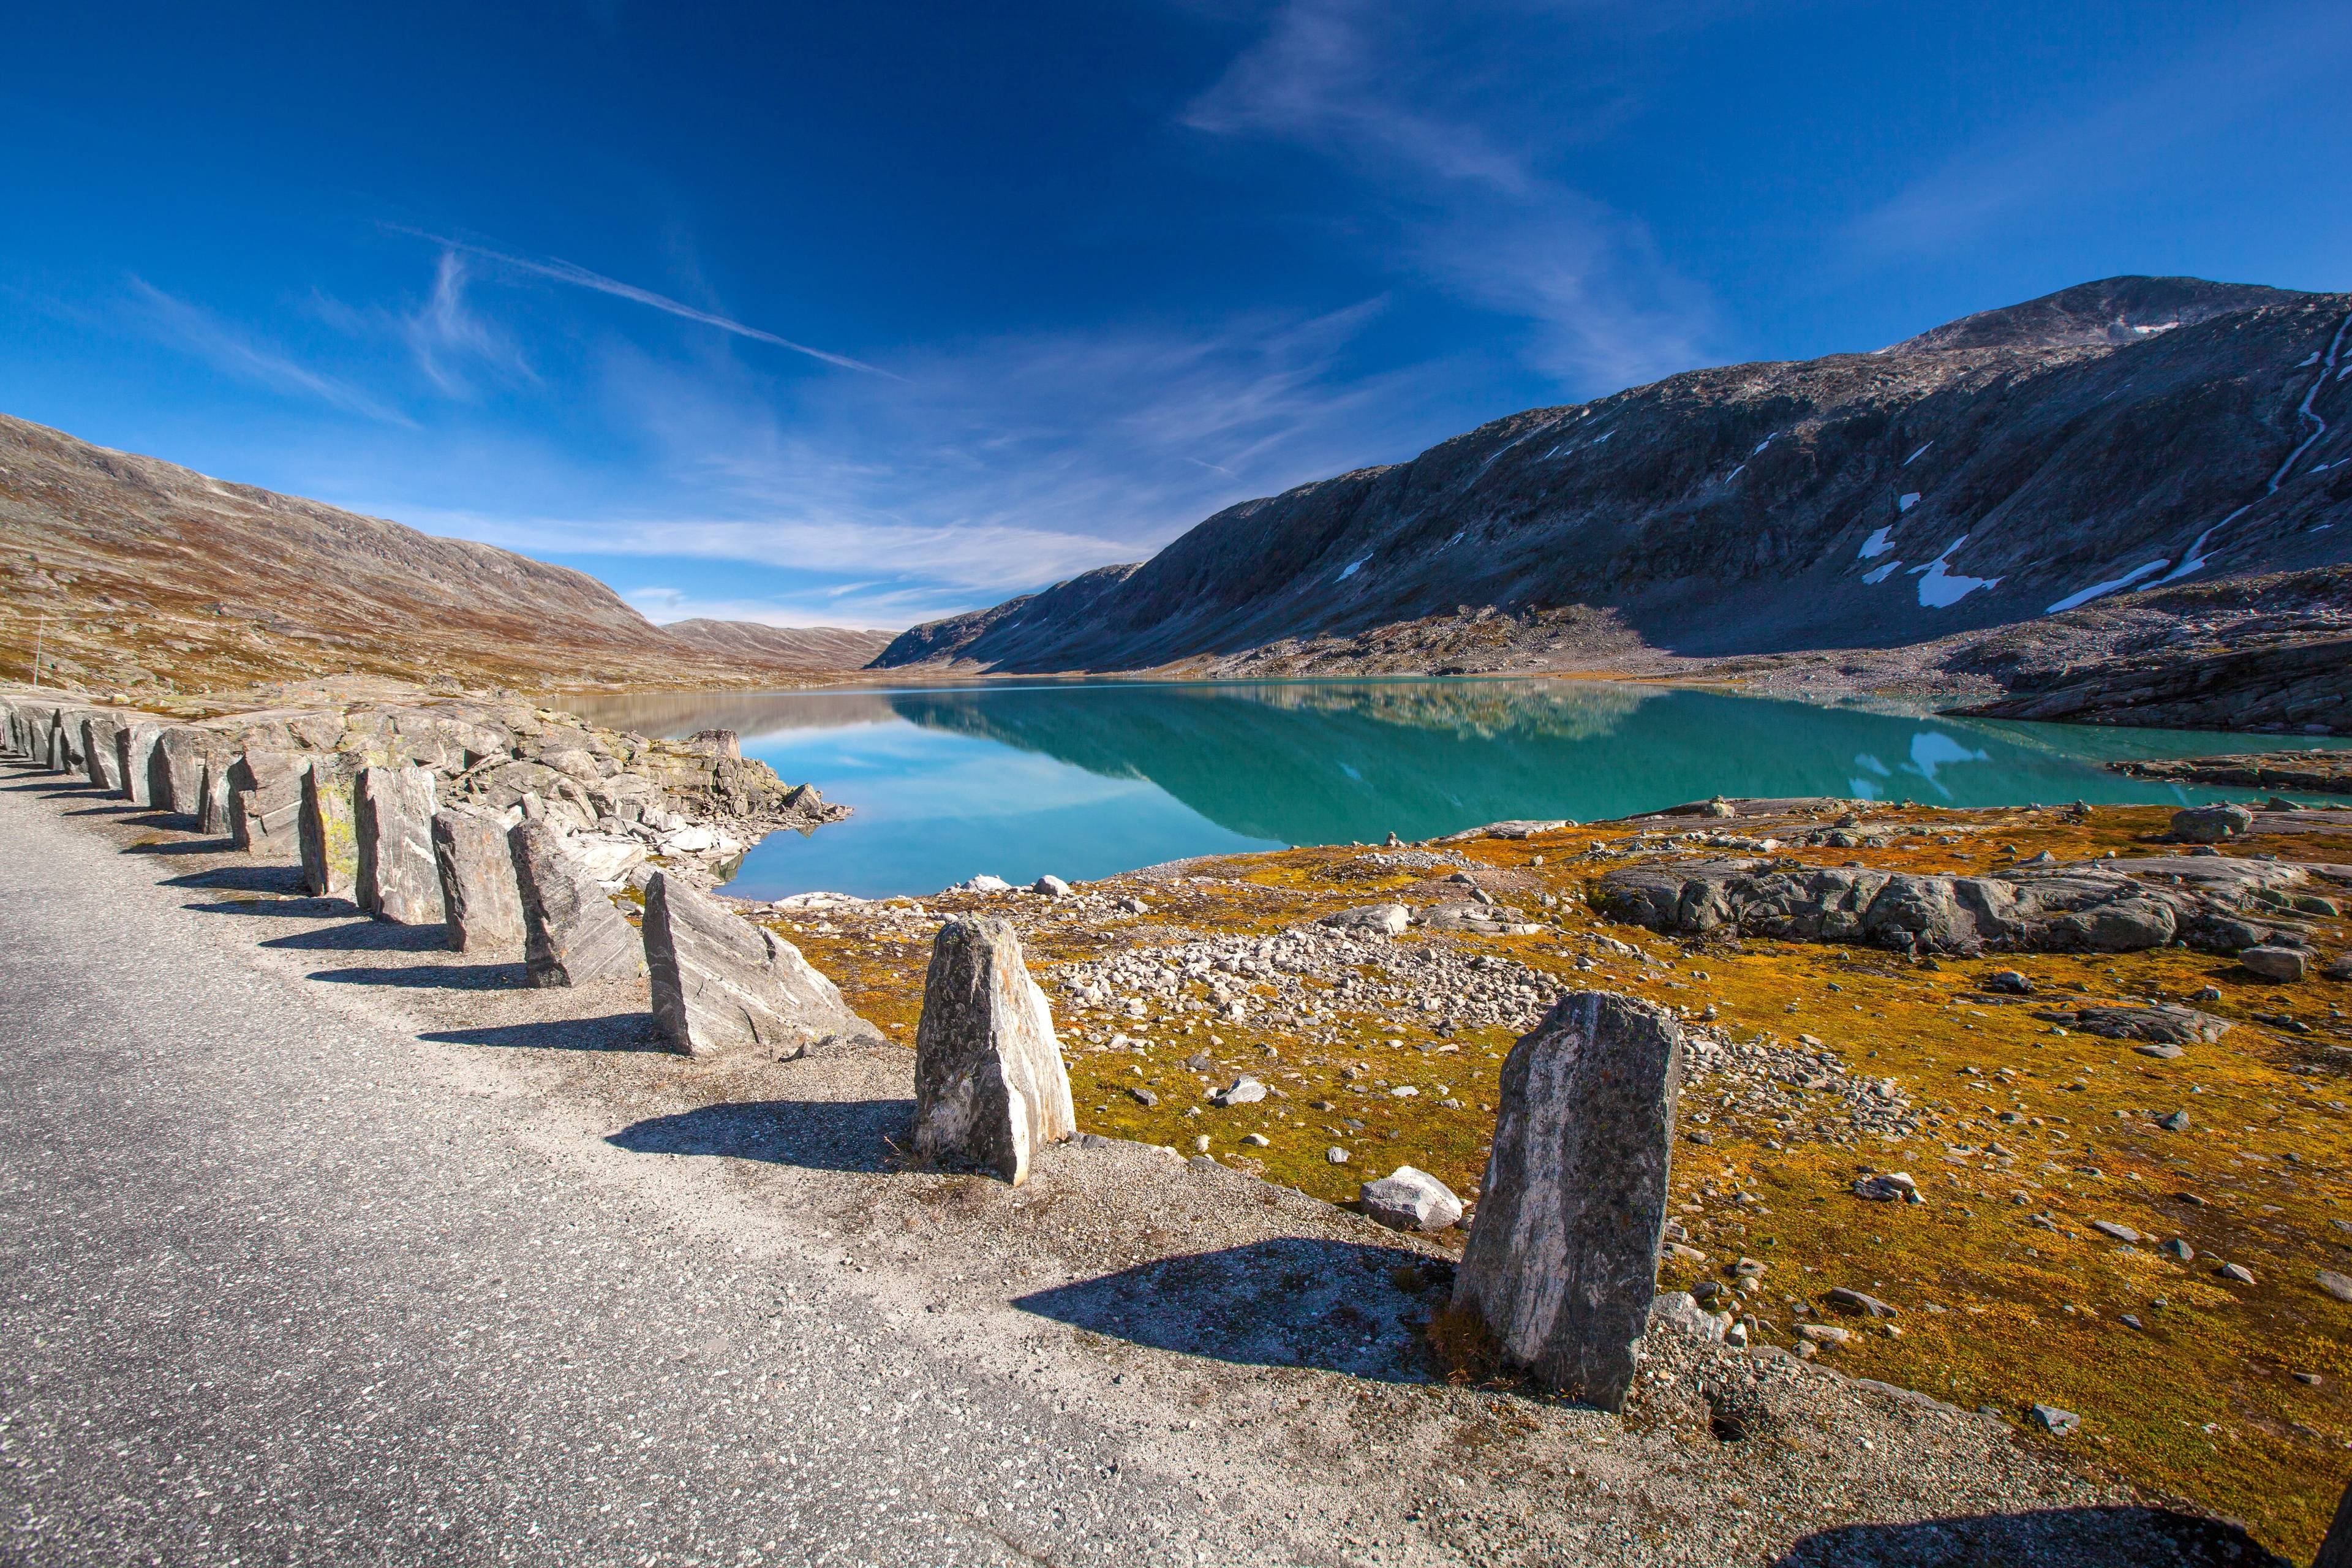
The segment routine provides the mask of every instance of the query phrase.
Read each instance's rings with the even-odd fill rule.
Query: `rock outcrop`
[[[2218,857],[2180,856],[1969,877],[1918,875],[1859,868],[1781,868],[1758,859],[1661,862],[1613,869],[1601,878],[1595,906],[1608,915],[1665,935],[1701,937],[1718,931],[1789,941],[1856,943],[1916,952],[1972,954],[1985,951],[2132,952],[2180,942],[2204,951],[2232,953],[2296,931],[2298,913],[2282,889],[2303,883],[2307,874],[2299,867]]]
[[[530,984],[541,986],[578,986],[602,980],[634,978],[643,963],[637,933],[566,849],[560,835],[545,821],[527,820],[509,829],[509,838],[525,922],[525,959]]]
[[[2200,784],[2352,795],[2352,750],[2294,750],[2188,758],[2116,761],[2107,764],[2112,770],[2130,775]]]
[[[353,797],[357,855],[354,900],[364,911],[390,923],[404,925],[439,925],[446,920],[433,843],[432,822],[436,806],[435,775],[423,768],[413,767],[366,767],[358,776]]]
[[[431,825],[432,844],[451,949],[457,952],[509,951],[523,946],[528,934],[508,827],[499,816],[470,806],[447,806],[435,811]]]
[[[1506,1359],[1553,1388],[1608,1410],[1622,1409],[1635,1370],[1637,1349],[1651,1310],[1666,1215],[1671,1150],[1684,1055],[1683,1032],[1668,1013],[1630,999],[1597,992],[1566,995],[1511,1051],[1502,1070],[1499,1110],[1477,1215],[1457,1275],[1454,1304],[1474,1310],[1497,1340]]]
[[[918,1155],[936,1163],[988,1168],[1013,1185],[1026,1182],[1036,1151],[1076,1131],[1071,1090],[1045,997],[1029,976],[1017,936],[1009,922],[987,917],[948,920],[934,939],[917,1041],[914,1143]]]
[[[646,884],[642,935],[655,1019],[667,1043],[685,1055],[701,1057],[753,1047],[772,1055],[791,1053],[825,1036],[841,1035],[879,1039],[878,1031],[851,1011],[833,983],[809,964],[794,945],[666,872],[656,872]]]

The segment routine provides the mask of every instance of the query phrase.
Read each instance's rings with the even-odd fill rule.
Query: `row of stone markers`
[[[457,952],[522,950],[530,984],[573,986],[646,974],[657,1028],[672,1048],[698,1058],[751,1053],[769,1060],[884,1042],[793,944],[677,875],[658,869],[643,882],[644,915],[635,930],[556,822],[529,801],[507,814],[438,799],[435,771],[250,748],[228,757],[187,727],[122,715],[86,716],[78,726],[22,702],[7,711],[7,751],[141,799],[123,781],[147,780],[147,804],[225,826],[246,848],[298,838],[306,890],[351,900],[374,918],[408,926],[443,924]],[[1623,1405],[1653,1312],[1685,1038],[1671,1014],[1620,995],[1568,994],[1508,1054],[1478,1213],[1456,1279],[1454,1303],[1486,1325],[1507,1362],[1551,1387],[1612,1411]],[[988,1169],[1012,1184],[1026,1182],[1041,1150],[1076,1132],[1071,1089],[1045,995],[1028,974],[1017,934],[1006,921],[951,918],[935,936],[916,1042],[914,1152],[933,1164]]]

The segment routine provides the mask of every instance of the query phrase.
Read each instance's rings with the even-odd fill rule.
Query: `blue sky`
[[[996,600],[1105,562],[1139,558],[1222,505],[1420,448],[1503,413],[1602,394],[1696,364],[1873,348],[1951,317],[2116,272],[2184,273],[2314,289],[2352,288],[2352,5],[2315,3],[1538,3],[1177,0],[1124,5],[665,6],[524,2],[499,6],[47,6],[13,17],[0,116],[0,409],[113,446],[583,567],[659,621],[697,614],[889,627]]]

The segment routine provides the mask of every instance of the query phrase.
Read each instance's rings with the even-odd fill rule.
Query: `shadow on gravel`
[[[1452,1269],[1402,1248],[1307,1237],[1282,1237],[1220,1250],[1170,1258],[1015,1299],[1015,1307],[1110,1338],[1236,1364],[1316,1368],[1385,1382],[1430,1382],[1419,1331],[1428,1313],[1444,1306]]]
[[[2159,1509],[2118,1506],[2066,1509],[1929,1521],[1908,1524],[1854,1524],[1824,1531],[1801,1540],[1771,1565],[1775,1568],[1974,1568],[1981,1564],[2063,1564],[2070,1568],[2273,1568],[2293,1567],[2256,1544],[2236,1524]]]
[[[317,971],[307,978],[328,983],[428,989],[486,990],[512,990],[523,987],[529,971],[522,962],[471,964],[422,964],[396,967],[368,967]]]
[[[446,926],[405,926],[363,918],[345,923],[266,940],[259,946],[295,951],[340,952],[447,952],[447,937]],[[238,912],[253,912],[257,906],[229,905]]]
[[[601,1016],[543,1021],[528,1024],[468,1027],[423,1034],[417,1037],[428,1042],[505,1048],[629,1051],[662,1048],[650,1015],[640,1010]],[[518,985],[524,965],[484,966],[514,971]]]
[[[875,1100],[816,1101],[782,1100],[723,1103],[637,1122],[607,1138],[613,1145],[635,1152],[721,1156],[759,1161],[817,1170],[875,1173],[898,1169],[888,1140],[904,1145],[912,1121],[913,1102],[909,1098]]]
[[[145,843],[127,847],[124,853],[141,856],[171,857],[205,854],[228,854],[236,851],[234,840],[228,837],[184,839],[179,841]],[[156,818],[152,819],[128,819],[133,826],[163,827],[183,832],[194,832],[184,819]]]
[[[300,866],[292,864],[246,864],[222,867],[165,879],[163,886],[203,890],[266,892],[290,894],[300,892]]]

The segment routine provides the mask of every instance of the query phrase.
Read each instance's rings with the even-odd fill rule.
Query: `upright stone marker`
[[[637,933],[566,849],[558,833],[544,821],[526,821],[510,829],[508,836],[526,924],[525,957],[530,984],[541,986],[574,986],[603,979],[634,978],[643,961]]]
[[[447,920],[449,945],[454,951],[510,950],[522,946],[527,935],[519,884],[506,827],[498,816],[460,805],[436,810],[432,818],[433,848]]]
[[[441,925],[446,919],[433,846],[431,825],[436,804],[436,775],[425,768],[371,766],[361,772],[353,793],[357,856],[354,900],[362,910],[387,922],[404,925]]]
[[[925,1159],[988,1167],[1016,1186],[1026,1181],[1035,1151],[1076,1131],[1071,1091],[1045,995],[1029,976],[1013,927],[1001,919],[959,918],[947,921],[934,940],[917,1042],[914,1147]]]
[[[110,795],[121,795],[121,778],[118,742],[122,725],[121,721],[111,715],[97,714],[83,719],[83,736],[86,773],[92,786]]]
[[[301,752],[247,750],[240,753],[227,770],[230,805],[229,833],[237,848],[255,853],[282,851],[298,841],[303,773],[314,759]]]
[[[133,721],[121,734],[118,742],[124,795],[135,805],[151,808],[154,804],[152,785],[153,759],[159,736],[166,725],[155,720]]]
[[[2352,1484],[2348,1484],[2340,1500],[2330,1526],[2313,1561],[2312,1568],[2352,1568]]]
[[[355,893],[357,850],[349,770],[334,759],[319,759],[304,771],[299,825],[304,889],[315,896],[351,898]]]
[[[1635,1370],[1635,1352],[1650,1311],[1666,1211],[1670,1153],[1682,1065],[1683,1034],[1669,1014],[1629,998],[1591,992],[1568,994],[1512,1049],[1502,1069],[1499,1112],[1475,1225],[1457,1277],[1454,1303],[1474,1310],[1497,1339],[1507,1358],[1554,1389],[1611,1411],[1622,1409]]]
[[[205,764],[225,742],[212,731],[187,725],[165,726],[158,737],[150,773],[152,805],[156,810],[198,819],[204,812]]]
[[[232,789],[229,776],[235,757],[223,753],[207,754],[202,768],[197,827],[200,832],[226,837],[232,834]]]
[[[793,944],[735,913],[667,872],[656,872],[647,884],[642,933],[655,1017],[671,1047],[691,1056],[709,1056],[734,1048],[797,1047],[829,1034],[879,1037],[872,1026],[850,1010],[835,984],[811,966]]]

